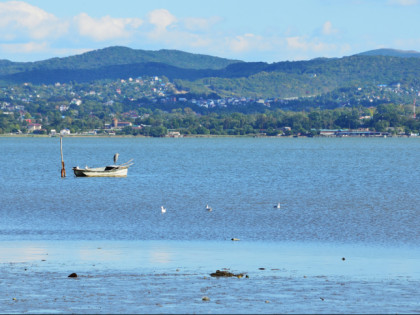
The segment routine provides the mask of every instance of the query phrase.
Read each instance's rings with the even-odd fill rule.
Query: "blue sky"
[[[15,61],[35,61],[78,54],[88,51],[117,45],[146,50],[175,49],[191,52],[247,61],[275,62],[289,60],[306,60],[319,57],[341,57],[379,48],[389,48],[420,51],[420,0],[205,0],[112,0],[27,0],[23,1],[0,1],[0,58]]]

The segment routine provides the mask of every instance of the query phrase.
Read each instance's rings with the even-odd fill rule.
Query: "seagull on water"
[[[162,213],[166,213],[166,207],[165,209],[162,205],[161,207],[161,211]]]
[[[208,203],[206,206],[206,210],[208,211],[212,211],[212,209],[213,208],[209,207]]]
[[[280,203],[278,203],[278,204],[274,206],[274,208],[279,209],[280,209],[281,205],[280,207]]]

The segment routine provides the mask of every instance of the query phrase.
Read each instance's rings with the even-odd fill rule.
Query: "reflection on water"
[[[48,255],[47,248],[41,244],[37,244],[37,247],[29,244],[20,244],[20,246],[16,246],[16,243],[1,242],[1,248],[0,263],[11,262],[22,262],[39,261],[44,258]]]
[[[150,263],[153,264],[166,264],[170,262],[171,260],[171,252],[170,252],[166,249],[159,249],[161,250],[156,250],[152,251],[149,253],[150,257]]]
[[[340,245],[330,245],[314,243],[285,243],[189,241],[113,241],[101,242],[95,241],[37,242],[15,241],[15,242],[0,242],[1,250],[0,263],[11,263],[34,262],[40,263],[50,271],[56,269],[60,270],[65,266],[72,266],[86,272],[91,269],[100,270],[142,270],[143,272],[155,270],[174,270],[181,267],[185,270],[202,270],[206,272],[224,268],[246,272],[263,268],[269,273],[280,270],[292,274],[318,276],[350,276],[354,278],[373,279],[387,279],[391,277],[405,277],[420,280],[420,253],[411,247],[383,247]]]

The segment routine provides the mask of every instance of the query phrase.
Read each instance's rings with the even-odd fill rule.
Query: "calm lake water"
[[[67,175],[65,179],[60,178],[61,167],[59,138],[0,138],[1,191],[0,240],[225,240],[233,237],[251,241],[288,241],[377,244],[388,245],[409,244],[418,246],[420,238],[420,195],[417,190],[420,185],[420,139],[366,139],[354,138],[330,139],[314,138],[310,139],[232,138],[202,138],[160,139],[130,138],[64,138],[63,147]],[[91,167],[113,164],[113,154],[120,153],[119,163],[133,158],[135,163],[129,170],[127,178],[74,178],[72,166]],[[211,213],[204,210],[207,203],[214,209]],[[165,216],[160,213],[161,204],[167,208]],[[280,211],[273,208],[279,201],[281,205]]]
[[[6,275],[0,285],[8,288],[7,305],[0,312],[189,313],[270,313],[419,312],[420,256],[420,162],[420,138],[184,138],[172,139],[130,138],[63,138],[63,146],[67,177],[61,178],[60,138],[0,138],[0,271]],[[112,164],[117,151],[121,163],[133,158],[135,163],[129,170],[127,178],[75,178],[71,169],[74,165],[94,167]],[[109,282],[86,281],[83,288],[92,294],[78,300],[77,289],[59,277],[71,268],[108,277]],[[223,267],[249,272],[256,282],[232,282],[226,287],[218,283],[208,284],[203,276]],[[45,295],[60,294],[53,303],[31,293],[39,281],[35,275],[48,271],[52,279],[45,284]],[[140,285],[143,294],[155,293],[155,297],[138,304],[138,293],[124,290]],[[23,266],[35,268],[37,273],[24,281],[18,275]],[[19,305],[10,299],[20,291],[32,296]],[[79,305],[75,308],[60,296],[73,293]],[[217,295],[216,302],[203,306],[201,295]],[[232,299],[227,292],[240,292],[245,298]],[[113,295],[97,295],[98,285]],[[325,295],[335,296],[334,303],[325,304]],[[9,263],[23,263],[22,267],[9,267]],[[179,281],[179,268],[183,272],[184,282]],[[169,286],[174,295],[161,291]],[[143,273],[132,275],[140,265]],[[120,296],[129,301],[123,305],[119,302]],[[213,208],[212,212],[205,211],[206,203]],[[164,215],[159,209],[162,205],[168,209]],[[257,266],[266,267],[264,276]],[[238,238],[241,242],[232,242],[230,238]],[[156,272],[164,277],[156,280]],[[281,209],[273,208],[280,201]]]

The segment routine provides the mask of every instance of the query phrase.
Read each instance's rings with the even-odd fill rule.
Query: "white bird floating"
[[[206,210],[208,211],[212,211],[212,209],[213,208],[209,207],[208,203],[206,206]]]
[[[279,209],[280,209],[281,205],[280,207],[280,203],[278,203],[278,204],[274,206],[274,208]]]
[[[161,211],[162,213],[166,213],[166,207],[165,209],[162,205],[161,207]]]

